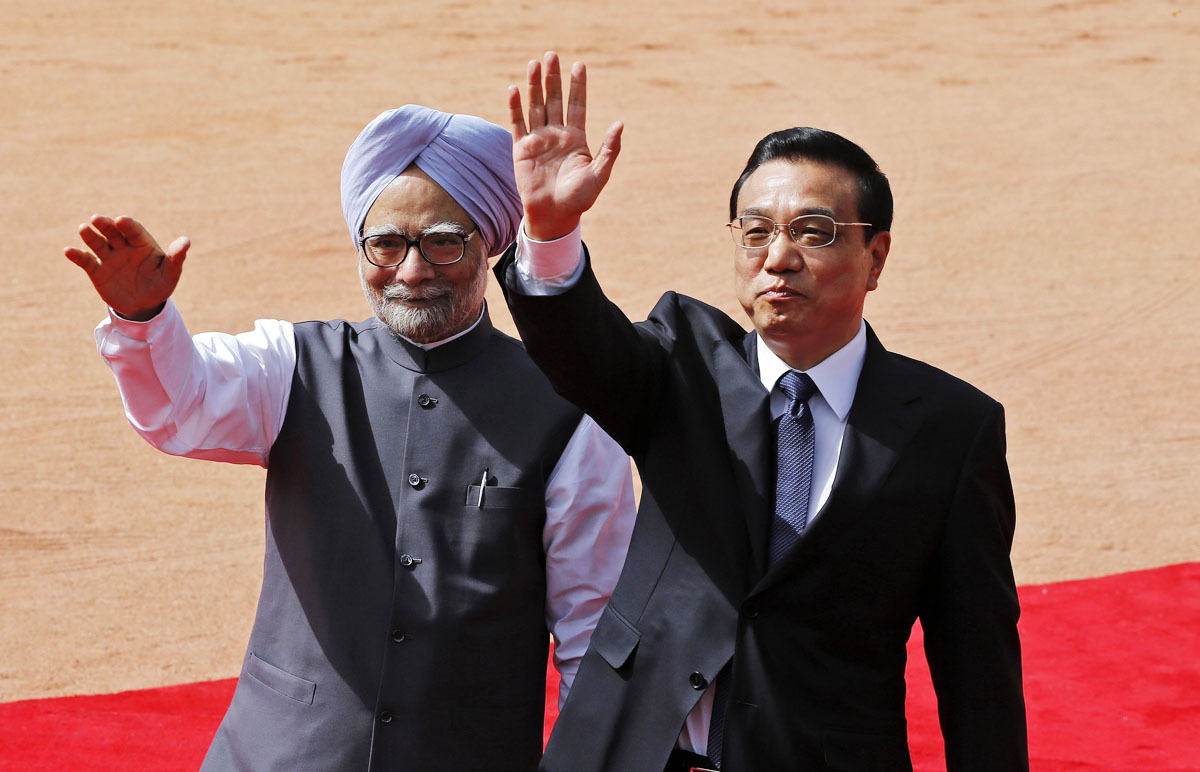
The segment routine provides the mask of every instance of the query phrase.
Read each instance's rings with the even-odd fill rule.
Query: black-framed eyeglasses
[[[465,235],[451,231],[435,231],[424,233],[417,239],[411,239],[402,234],[396,233],[379,234],[363,237],[358,244],[369,262],[380,268],[395,267],[404,261],[412,247],[416,246],[422,258],[429,263],[436,265],[447,265],[456,263],[464,257],[466,244],[477,232],[477,227]]]
[[[754,215],[743,215],[726,224],[738,246],[748,249],[758,249],[768,247],[774,240],[780,229],[786,228],[794,242],[800,247],[809,248],[818,248],[828,246],[836,239],[838,226],[853,226],[872,227],[871,223],[847,222],[837,222],[830,216],[818,214],[810,214],[797,217],[786,223],[777,223],[770,218]]]

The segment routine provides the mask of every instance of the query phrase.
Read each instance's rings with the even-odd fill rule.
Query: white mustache
[[[427,287],[422,284],[422,290],[418,291],[404,284],[388,284],[383,289],[382,294],[385,299],[406,301],[417,300],[428,300],[450,296],[451,288],[443,285]]]

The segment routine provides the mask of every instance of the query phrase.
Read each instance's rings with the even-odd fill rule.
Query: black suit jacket
[[[495,268],[528,351],[561,394],[591,415],[635,459],[644,488],[624,571],[597,627],[546,751],[542,769],[566,772],[655,772],[662,769],[687,716],[709,682],[732,658],[722,769],[732,772],[803,770],[911,770],[904,717],[906,644],[915,620],[921,618],[950,770],[1025,770],[1028,766],[1017,621],[1020,612],[1009,556],[1014,525],[1014,504],[1006,459],[1002,406],[968,384],[923,363],[887,352],[869,328],[866,358],[848,420],[833,488],[824,509],[784,558],[768,569],[765,554],[773,491],[773,443],[767,393],[757,374],[755,338],[719,310],[673,292],[664,295],[645,322],[634,325],[603,295],[588,266],[579,282],[562,295],[531,297],[514,292],[512,249]]]

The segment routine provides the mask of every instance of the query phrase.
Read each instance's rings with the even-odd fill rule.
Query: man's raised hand
[[[607,182],[619,150],[623,126],[619,121],[611,124],[595,157],[589,152],[585,130],[586,106],[586,67],[578,62],[572,66],[570,89],[564,122],[562,85],[558,57],[553,51],[545,54],[545,89],[542,84],[542,63],[533,59],[528,67],[529,112],[527,125],[523,114],[520,89],[510,85],[508,95],[514,145],[513,150],[516,181],[523,201],[526,233],[535,240],[551,240],[568,234],[576,227],[583,212],[590,208]]]
[[[66,257],[86,272],[103,301],[121,316],[141,321],[151,318],[160,310],[177,285],[190,243],[186,237],[177,238],[164,252],[145,228],[133,218],[122,216],[114,219],[94,214],[88,224],[79,225],[78,233],[88,250],[67,247],[63,250]]]

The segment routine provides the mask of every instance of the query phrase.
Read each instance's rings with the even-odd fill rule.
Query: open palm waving
[[[588,146],[585,129],[586,107],[586,67],[579,61],[572,66],[570,89],[564,124],[562,83],[558,57],[553,51],[544,56],[545,86],[543,93],[541,61],[531,61],[528,66],[529,120],[526,126],[519,87],[510,85],[508,92],[514,146],[513,151],[516,182],[523,201],[526,234],[535,240],[551,240],[568,234],[578,225],[581,215],[592,206],[607,182],[620,149],[622,123],[616,122],[609,127],[602,144],[593,158]]]
[[[80,225],[78,231],[81,239],[90,251],[69,247],[64,249],[65,256],[87,273],[100,297],[117,313],[127,318],[143,321],[156,315],[177,285],[190,243],[186,237],[177,238],[164,252],[146,229],[136,220],[125,216],[114,218],[93,214],[89,224]]]

